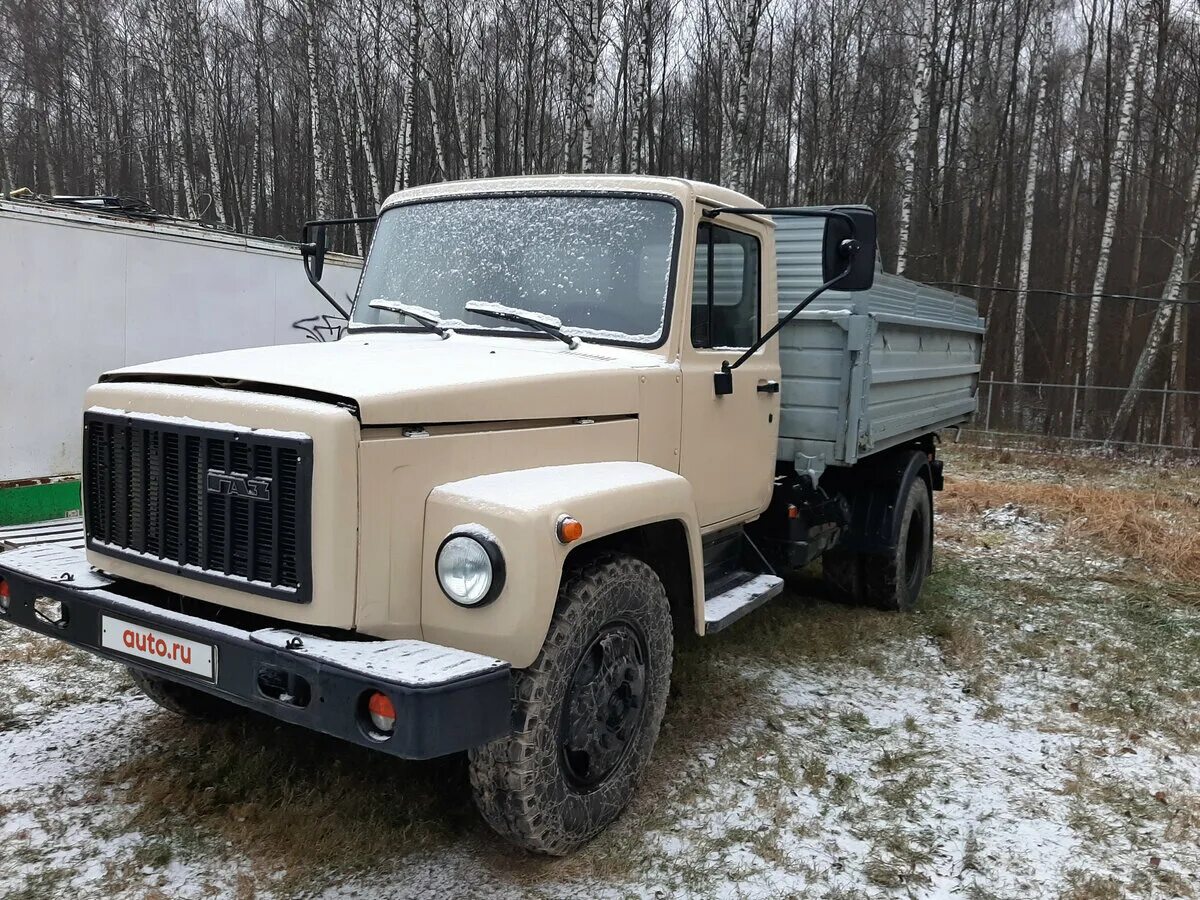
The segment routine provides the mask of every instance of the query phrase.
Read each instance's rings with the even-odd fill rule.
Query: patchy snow
[[[762,574],[754,577],[744,583],[716,596],[707,599],[704,604],[706,624],[710,629],[744,607],[755,605],[778,594],[782,589],[784,584],[783,579],[773,575]]]
[[[387,682],[416,687],[440,685],[507,667],[508,663],[495,658],[415,640],[367,641],[330,640],[283,629],[268,629],[252,632],[249,637],[254,641],[301,656],[315,659],[356,672],[369,674]],[[299,646],[292,645],[298,639]]]
[[[1010,502],[1000,507],[986,510],[981,517],[981,524],[984,528],[993,529],[1010,529],[1020,534],[1047,532],[1048,526],[1038,519],[1032,518],[1023,514],[1023,510],[1015,504]]]

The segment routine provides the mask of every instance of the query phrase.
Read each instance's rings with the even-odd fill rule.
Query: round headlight
[[[452,533],[443,542],[438,551],[436,559],[436,572],[439,585],[448,598],[457,604],[465,606],[479,606],[494,600],[503,586],[504,572],[503,558],[495,542],[481,535],[461,533]]]

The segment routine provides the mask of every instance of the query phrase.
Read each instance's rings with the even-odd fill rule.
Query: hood
[[[637,369],[665,365],[663,358],[648,352],[585,345],[573,351],[558,342],[533,338],[499,338],[457,334],[444,341],[430,333],[371,333],[347,336],[337,342],[284,345],[212,353],[127,367],[104,375],[103,381],[158,381],[209,384],[274,393],[295,393],[348,399],[357,404],[362,425],[424,424],[588,417],[637,414],[639,393]]]

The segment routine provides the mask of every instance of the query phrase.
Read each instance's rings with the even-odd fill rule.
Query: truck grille
[[[307,437],[258,432],[240,427],[185,424],[167,419],[88,411],[84,419],[83,494],[88,547],[101,553],[204,581],[223,584],[244,591],[297,602],[309,602],[311,442]]]

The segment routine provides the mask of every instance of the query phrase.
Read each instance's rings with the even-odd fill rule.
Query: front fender
[[[554,612],[565,556],[580,544],[562,545],[556,537],[557,520],[565,513],[582,522],[585,542],[649,523],[679,520],[687,532],[693,595],[703,601],[703,576],[700,535],[690,483],[678,474],[644,463],[622,461],[556,466],[479,476],[439,486],[428,497],[425,513],[421,610],[424,640],[474,652],[485,652],[521,668],[535,662]],[[444,537],[460,525],[481,525],[495,535],[507,564],[504,589],[494,601],[481,608],[461,608],[450,601],[441,590],[435,575],[435,555]]]

